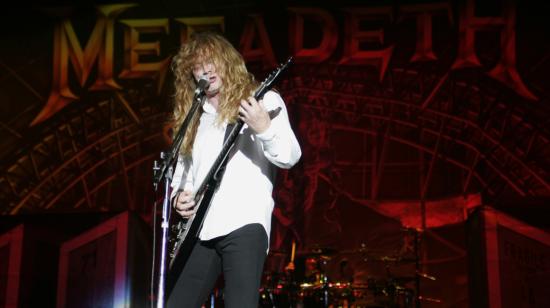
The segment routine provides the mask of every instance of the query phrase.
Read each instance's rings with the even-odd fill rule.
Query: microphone
[[[207,76],[206,74],[202,76],[201,77],[198,82],[197,85],[195,92],[194,92],[196,97],[197,96],[204,92],[209,86],[208,74]]]

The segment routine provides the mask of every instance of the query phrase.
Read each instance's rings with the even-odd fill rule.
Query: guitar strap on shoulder
[[[223,145],[227,140],[227,139],[231,133],[235,125],[235,123],[228,123],[225,132]],[[221,180],[225,171],[226,164],[223,164],[217,173],[216,179],[219,181]]]

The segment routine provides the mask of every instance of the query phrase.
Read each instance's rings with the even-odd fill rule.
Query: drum
[[[414,306],[414,290],[400,286],[390,279],[368,279],[366,283],[354,284],[351,287],[355,305],[368,308],[408,308]]]
[[[335,281],[331,282],[326,281],[326,282],[317,281],[312,283],[300,283],[299,300],[303,307],[349,307],[350,303],[352,303],[354,299],[351,284],[352,283]]]

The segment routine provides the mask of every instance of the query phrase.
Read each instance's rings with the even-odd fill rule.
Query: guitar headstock
[[[274,71],[270,73],[266,79],[262,82],[258,89],[257,89],[254,97],[257,99],[261,99],[267,90],[269,90],[274,82],[276,81],[282,72],[286,70],[291,63],[292,63],[293,59],[292,57],[289,57],[286,62],[280,64]]]

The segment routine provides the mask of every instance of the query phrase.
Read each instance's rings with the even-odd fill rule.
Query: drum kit
[[[293,254],[290,262],[283,271],[268,271],[264,273],[260,295],[260,308],[284,308],[288,307],[297,308],[315,308],[320,307],[327,308],[394,307],[415,307],[416,290],[414,285],[419,275],[403,276],[396,277],[391,274],[390,267],[410,264],[414,268],[418,260],[414,258],[405,258],[383,255],[371,255],[362,246],[359,250],[347,251],[338,251],[334,249],[318,247],[310,250],[296,253],[298,263],[302,263],[301,266],[295,266]],[[376,262],[385,266],[387,275],[383,277],[372,277],[360,282],[355,282],[352,275],[337,275],[340,279],[332,279],[328,269],[335,267],[333,263],[340,259],[339,266],[341,270],[345,266],[346,260],[342,261],[341,257],[351,254],[358,255],[363,262]],[[284,252],[272,251],[270,256],[275,258],[286,255]]]
[[[379,278],[370,278],[363,282],[354,282],[352,278],[343,280],[331,279],[327,269],[336,256],[343,253],[348,254],[350,252],[339,252],[333,249],[325,248],[317,248],[304,252],[298,253],[298,259],[303,259],[303,267],[298,275],[293,265],[287,266],[283,272],[265,271],[260,292],[260,307],[264,308],[294,307],[298,308],[305,307],[339,307],[343,308],[350,307],[414,307],[415,288],[410,285],[416,281],[415,275],[408,277],[395,277],[391,276]],[[383,262],[387,267],[414,262],[414,259],[402,259],[386,256],[371,256],[364,258],[367,262]],[[355,253],[364,254],[363,250]]]

